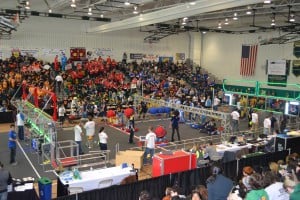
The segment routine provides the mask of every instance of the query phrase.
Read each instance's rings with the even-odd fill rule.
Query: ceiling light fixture
[[[100,18],[103,18],[105,16],[102,14],[101,13]]]
[[[25,9],[29,10],[30,8],[30,3],[31,2],[27,1],[26,0]]]
[[[48,11],[48,13],[52,13],[52,9],[50,8]]]
[[[289,20],[289,22],[295,22],[295,15],[293,14],[291,14]]]
[[[143,20],[143,15],[142,12],[139,16],[139,20]]]
[[[227,25],[229,24],[229,22],[228,18],[226,18],[224,24]]]
[[[251,15],[252,13],[249,9],[246,13],[247,15]]]
[[[191,2],[188,4],[192,5],[196,5],[196,2]]]
[[[221,23],[219,21],[218,26],[217,28],[220,29],[222,28]]]
[[[138,6],[134,6],[133,14],[138,14],[137,7]]]
[[[238,20],[237,13],[234,13],[233,21],[234,20]]]
[[[128,0],[123,3],[127,6],[131,5],[130,4],[130,2]]]
[[[72,0],[72,2],[70,6],[73,8],[76,8],[76,4],[75,0]]]
[[[206,31],[202,31],[202,34],[206,34],[207,32]]]
[[[275,20],[276,19],[272,19],[271,26],[275,26],[276,25]]]
[[[270,4],[271,2],[271,0],[264,0],[265,5],[266,4]]]
[[[92,8],[90,6],[88,9],[88,15],[92,15]]]
[[[275,20],[275,13],[273,13],[273,16],[271,22],[271,26],[275,26],[276,25]]]

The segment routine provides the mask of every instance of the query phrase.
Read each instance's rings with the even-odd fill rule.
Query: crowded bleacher
[[[189,106],[218,110],[218,106],[222,98],[222,91],[214,86],[214,81],[209,80],[208,74],[202,74],[200,69],[195,71],[184,63],[155,62],[127,63],[126,61],[118,62],[109,57],[105,59],[100,57],[77,65],[68,60],[64,71],[60,62],[44,63],[30,56],[21,56],[17,58],[13,56],[5,60],[0,60],[0,71],[2,79],[0,93],[0,108],[2,113],[8,110],[16,110],[10,104],[11,97],[21,98],[24,94],[24,90],[20,89],[23,84],[30,85],[26,95],[34,93],[30,88],[35,87],[39,88],[38,95],[40,108],[51,113],[52,105],[47,102],[47,91],[56,93],[58,100],[58,107],[63,106],[67,111],[61,122],[72,117],[86,118],[88,115],[96,117],[106,117],[108,109],[113,107],[115,109],[133,106],[133,94],[138,93],[156,99],[160,99]],[[166,195],[163,199],[221,200],[226,199],[232,200],[239,199],[253,200],[258,199],[270,200],[289,199],[295,200],[300,198],[299,187],[300,171],[298,154],[293,154],[284,161],[279,161],[268,166],[248,166],[243,168],[243,175],[235,180],[230,180],[223,175],[221,167],[213,163],[211,175],[207,180],[205,185],[198,185],[188,194],[183,194],[178,186],[166,189]],[[214,119],[208,119],[204,116],[189,115],[185,118],[191,121],[198,121],[201,125],[200,130],[211,135],[217,132],[217,126]],[[140,195],[141,200],[155,199],[149,192],[143,191]],[[194,149],[195,153],[200,154],[205,161],[205,146]],[[218,101],[213,99],[213,90],[220,97]],[[163,197],[155,197],[160,200]],[[62,80],[56,77],[61,76]],[[143,112],[148,112],[145,108]],[[222,188],[224,183],[226,187]]]

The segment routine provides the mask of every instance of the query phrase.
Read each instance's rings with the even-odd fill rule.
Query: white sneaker
[[[19,163],[15,162],[10,165],[15,166]]]

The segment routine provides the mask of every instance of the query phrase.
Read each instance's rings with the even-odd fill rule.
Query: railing
[[[248,80],[230,80],[224,79],[223,82],[223,89],[225,93],[232,93],[241,95],[250,96],[262,97],[272,99],[278,99],[292,101],[299,101],[300,99],[300,84],[280,83],[264,82]],[[285,90],[280,90],[277,88],[281,86],[285,86]]]
[[[149,104],[153,105],[166,107],[171,108],[176,110],[180,110],[187,113],[191,113],[201,115],[205,115],[205,116],[220,120],[221,121],[221,125],[224,129],[223,133],[229,133],[230,131],[230,113],[216,111],[209,109],[194,107],[168,102],[164,100],[158,100],[150,98],[146,98],[139,95],[135,95],[135,103],[136,107],[142,101]]]

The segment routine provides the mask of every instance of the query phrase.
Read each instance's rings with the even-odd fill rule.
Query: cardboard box
[[[123,164],[121,163],[127,163],[130,167],[133,163],[134,165],[134,167],[138,169],[141,169],[143,165],[143,157],[144,151],[138,151],[128,150],[126,151],[120,151],[116,154],[116,158],[115,162],[116,166]]]

